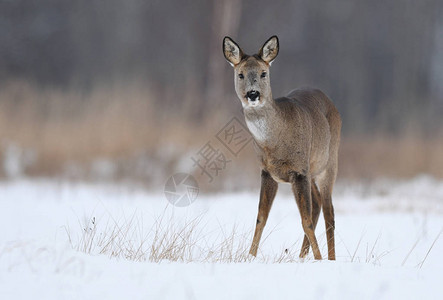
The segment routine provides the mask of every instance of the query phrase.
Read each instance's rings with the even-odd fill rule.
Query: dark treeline
[[[43,87],[74,88],[86,91],[98,83],[137,81],[150,86],[156,96],[153,100],[161,107],[190,108],[188,117],[198,122],[206,113],[223,108],[238,110],[240,106],[235,98],[231,68],[224,60],[221,50],[221,41],[225,34],[237,40],[247,53],[255,52],[268,37],[276,33],[280,37],[281,52],[272,67],[273,96],[280,96],[299,86],[309,85],[321,88],[335,101],[343,115],[345,132],[351,134],[386,132],[394,134],[410,130],[430,135],[441,129],[443,108],[443,1],[439,0],[375,0],[292,1],[242,0],[204,1],[88,0],[67,1],[47,0],[34,1],[21,0],[0,0],[0,81],[5,82],[11,79],[24,79]]]

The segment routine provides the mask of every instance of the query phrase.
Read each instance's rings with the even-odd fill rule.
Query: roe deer
[[[326,229],[329,260],[335,260],[335,244],[334,239],[335,221],[331,195],[337,174],[338,152],[340,140],[341,122],[340,114],[330,99],[320,90],[307,88],[294,90],[285,97],[273,99],[270,84],[269,68],[279,51],[279,42],[276,35],[267,40],[257,54],[251,56],[245,54],[239,46],[229,36],[223,39],[223,50],[225,58],[234,67],[235,89],[242,104],[246,123],[254,139],[254,148],[257,153],[261,168],[261,187],[257,221],[250,254],[256,256],[259,244],[278,186],[278,182],[291,184],[292,188],[301,217],[302,225],[305,234],[299,258],[304,258],[308,253],[311,245],[315,259],[322,259],[314,232],[322,206]]]

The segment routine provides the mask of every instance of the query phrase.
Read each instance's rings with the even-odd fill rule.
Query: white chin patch
[[[247,98],[248,100],[248,104],[253,107],[258,106],[260,103],[260,97],[257,97],[255,101],[253,101],[249,98]]]

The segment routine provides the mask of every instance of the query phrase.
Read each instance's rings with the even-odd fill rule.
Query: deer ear
[[[241,60],[243,56],[244,55],[242,50],[238,45],[237,43],[233,41],[230,37],[225,37],[223,40],[223,52],[226,59],[229,63],[233,66],[237,65]]]
[[[270,65],[277,56],[279,51],[279,43],[278,38],[277,36],[273,36],[267,40],[264,44],[260,50],[258,54],[262,60],[266,62]]]

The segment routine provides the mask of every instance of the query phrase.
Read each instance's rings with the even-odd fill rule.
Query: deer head
[[[225,58],[234,67],[235,85],[235,90],[244,108],[260,107],[272,100],[272,95],[270,83],[269,69],[271,64],[276,57],[279,51],[279,44],[277,36],[273,36],[266,41],[257,54],[251,56],[245,54],[238,44],[229,37],[223,38],[223,50]]]

